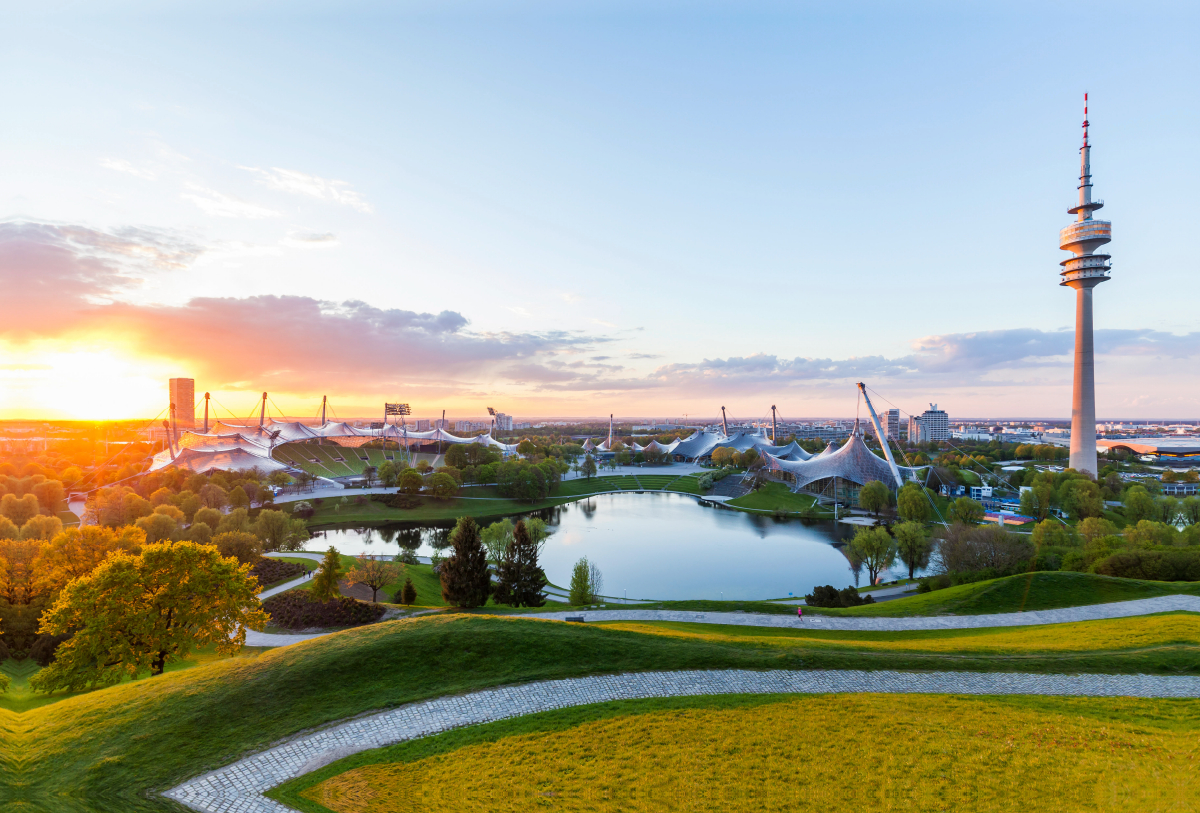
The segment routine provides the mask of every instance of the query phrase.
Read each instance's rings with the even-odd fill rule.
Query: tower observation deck
[[[1092,199],[1090,160],[1089,123],[1087,116],[1087,93],[1085,103],[1078,202],[1067,211],[1077,216],[1076,222],[1060,231],[1059,238],[1060,248],[1070,252],[1075,256],[1061,262],[1061,285],[1076,289],[1076,323],[1070,464],[1072,468],[1094,475],[1098,472],[1096,438],[1092,290],[1108,278],[1110,254],[1095,254],[1097,249],[1111,241],[1111,223],[1093,218],[1093,212],[1103,207],[1103,201]]]

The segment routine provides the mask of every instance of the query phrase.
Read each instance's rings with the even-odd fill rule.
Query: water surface
[[[846,557],[834,543],[847,541],[855,529],[828,521],[778,520],[772,517],[700,505],[694,497],[667,493],[601,495],[537,513],[553,529],[542,553],[541,564],[552,584],[567,586],[573,564],[584,555],[603,572],[603,593],[618,598],[671,600],[694,599],[754,600],[803,595],[822,583],[843,587],[854,582]],[[344,528],[321,531],[306,547],[314,551],[331,544],[346,554],[370,553],[395,554],[404,546],[426,556],[447,544],[449,527],[406,523],[366,528]],[[892,574],[907,575],[899,565]]]

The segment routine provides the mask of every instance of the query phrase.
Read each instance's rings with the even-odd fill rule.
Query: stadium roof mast
[[[904,482],[892,455],[886,434],[882,429],[879,419],[867,394],[863,383],[859,381],[857,385],[866,403],[874,426],[886,458],[896,482],[897,488],[903,487]]]
[[[209,392],[204,392],[204,426],[203,433],[207,435],[209,428],[209,402],[211,397]]]
[[[321,426],[324,426],[326,422],[326,416],[327,396],[323,396],[322,400],[321,415]]]
[[[170,405],[170,426],[169,430],[173,443],[177,446],[179,441],[178,434],[178,430],[176,418],[176,404],[172,402]]]
[[[268,392],[262,392],[262,400],[260,414],[260,420],[259,427],[263,428],[265,424],[265,412],[268,396]]]
[[[611,448],[613,441],[613,415],[614,414],[610,413],[610,424],[608,436],[608,447]]]
[[[771,405],[772,417],[772,431],[771,440],[773,445],[778,445],[776,430],[776,405]]]
[[[725,407],[721,405],[722,419],[722,424],[724,435],[728,438],[729,436],[727,424],[726,413]]]

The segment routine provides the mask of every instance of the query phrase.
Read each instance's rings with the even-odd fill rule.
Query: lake
[[[854,583],[846,558],[834,543],[849,540],[855,528],[827,521],[784,520],[699,504],[695,498],[672,493],[604,494],[537,513],[552,531],[539,561],[552,584],[568,586],[572,565],[584,555],[602,571],[604,595],[634,599],[678,600],[691,599],[757,600],[805,595],[816,585],[831,584],[839,588]],[[400,523],[368,528],[345,528],[317,531],[305,549],[318,552],[331,544],[345,554],[396,554],[404,546],[426,557],[448,544],[449,528]],[[908,574],[898,563],[889,578]]]

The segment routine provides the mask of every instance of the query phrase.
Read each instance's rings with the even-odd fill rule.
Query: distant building
[[[926,410],[921,416],[911,416],[909,420],[909,441],[913,443],[950,440],[951,434],[947,412],[938,409],[937,404],[930,404],[930,409]]]
[[[194,379],[188,378],[171,378],[169,382],[169,402],[175,405],[175,419],[178,429],[191,429],[195,427],[195,392]]]
[[[888,438],[892,440],[898,440],[900,435],[900,427],[901,423],[900,416],[900,412],[898,408],[893,408],[880,415],[881,423]]]
[[[513,416],[498,412],[495,416],[496,431],[513,431]]]
[[[431,431],[431,421],[428,419],[420,419],[415,422],[415,431]]]

